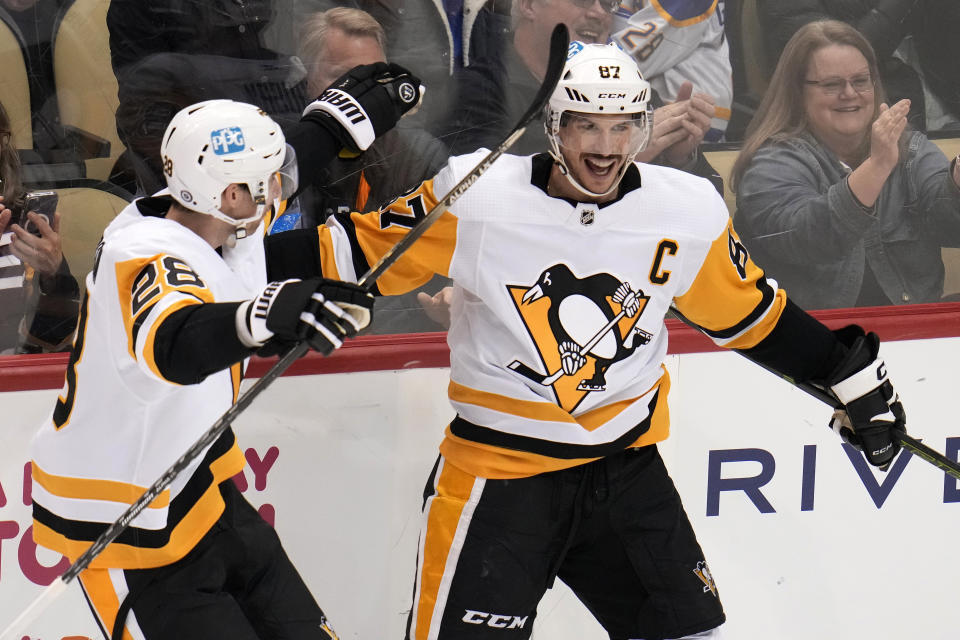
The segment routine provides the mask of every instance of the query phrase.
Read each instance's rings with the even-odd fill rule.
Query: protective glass
[[[570,0],[574,5],[582,9],[588,9],[592,7],[594,2],[598,2],[605,12],[614,13],[620,6],[620,0]]]
[[[289,200],[297,190],[299,183],[299,178],[297,160],[295,151],[291,145],[287,144],[283,163],[275,175],[279,180],[279,193],[275,196],[271,192],[272,199]]]
[[[872,92],[874,88],[871,75],[869,73],[858,75],[848,79],[841,78],[837,77],[820,80],[804,80],[805,84],[815,86],[826,95],[833,96],[839,95],[845,88],[848,82],[856,93],[861,94]]]

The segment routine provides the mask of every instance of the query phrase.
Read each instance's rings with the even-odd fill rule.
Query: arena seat
[[[17,149],[33,149],[33,144],[30,96],[24,41],[18,27],[6,11],[0,8],[0,74],[0,99],[11,121],[12,136]]]
[[[731,191],[730,184],[730,177],[733,166],[739,153],[739,148],[725,148],[731,145],[720,144],[718,145],[710,145],[718,148],[711,150],[704,150],[703,153],[705,157],[710,164],[723,179],[724,189],[723,197],[731,216],[733,216],[736,210],[735,194]]]
[[[110,0],[75,0],[63,9],[55,27],[53,39],[54,75],[61,120],[64,124],[110,142],[109,157],[86,159],[86,176],[98,180],[107,180],[115,162],[124,149],[116,130],[115,114],[118,103],[118,85],[112,70],[106,16]]]
[[[107,225],[133,198],[130,194],[107,183],[91,180],[73,181],[69,186],[55,188],[60,198],[58,208],[61,215],[60,230],[62,249],[72,272],[80,284],[82,293],[85,287],[85,278],[87,273],[92,270],[97,246]]]

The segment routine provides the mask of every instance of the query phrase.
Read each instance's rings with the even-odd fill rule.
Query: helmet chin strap
[[[627,156],[610,188],[604,192],[600,193],[592,191],[581,185],[571,172],[561,151],[551,149],[549,152],[558,166],[562,174],[570,183],[573,187],[588,197],[597,198],[606,197],[617,189],[629,166],[639,152]]]

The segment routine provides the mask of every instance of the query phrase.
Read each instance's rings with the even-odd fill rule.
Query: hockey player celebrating
[[[75,559],[235,402],[246,358],[264,347],[275,352],[288,343],[304,340],[314,349],[327,355],[369,323],[373,298],[356,285],[320,277],[267,282],[270,269],[263,250],[264,222],[285,206],[284,199],[296,190],[296,155],[278,125],[258,107],[223,99],[194,104],[178,113],[167,127],[161,150],[168,189],[131,203],[107,226],[91,273],[63,391],[49,420],[32,441],[34,537],[38,543]],[[265,638],[336,638],[322,612],[285,553],[276,534],[229,481],[246,463],[230,427],[179,475],[78,577],[105,637],[154,639]],[[303,167],[316,168],[345,147],[362,150],[419,100],[419,82],[398,66],[379,64],[353,69],[309,107],[295,135]]]
[[[633,162],[650,137],[649,89],[632,58],[615,46],[574,42],[544,118],[551,152],[526,157],[503,155],[376,283],[381,294],[403,293],[438,272],[454,279],[449,335],[451,370],[449,397],[455,411],[426,487],[413,603],[406,636],[411,639],[528,638],[540,599],[557,576],[570,587],[614,639],[716,638],[725,617],[712,576],[656,445],[668,436],[665,316],[673,306],[720,345],[739,350],[779,373],[831,389],[844,404],[837,426],[876,465],[887,465],[899,451],[892,431],[904,428],[904,415],[878,355],[877,337],[853,326],[835,334],[797,307],[750,259],[734,231],[722,199],[707,181],[673,169]],[[323,229],[298,232],[315,247],[326,276],[351,280],[375,261],[480,160],[485,152],[454,158],[433,178],[378,212],[336,215]]]

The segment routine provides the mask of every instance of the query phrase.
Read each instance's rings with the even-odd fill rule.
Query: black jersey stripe
[[[211,446],[198,468],[190,478],[181,492],[171,501],[168,511],[167,527],[159,530],[138,528],[130,526],[117,537],[116,543],[147,549],[159,549],[168,544],[172,533],[213,483],[213,475],[210,469],[210,465],[229,451],[236,441],[232,428],[228,428]],[[33,501],[33,517],[36,521],[71,540],[93,542],[113,523],[101,523],[73,520],[60,517]]]
[[[698,325],[697,326],[707,335],[715,339],[725,339],[733,337],[745,330],[763,315],[770,306],[777,292],[770,285],[764,276],[756,280],[756,287],[761,293],[761,300],[748,315],[735,325],[726,329],[718,330],[710,330]]]
[[[357,232],[350,212],[338,212],[333,215],[339,224],[345,229],[349,242],[354,270],[358,279],[370,269],[371,264],[367,261],[362,248],[357,237]],[[382,295],[375,281],[369,291],[376,296]]]
[[[466,440],[512,450],[521,451],[561,459],[571,459],[603,457],[622,451],[649,430],[659,396],[659,388],[653,395],[648,406],[648,414],[645,419],[614,440],[609,442],[587,445],[558,442],[504,432],[470,422],[457,415],[450,424],[451,434]]]
[[[132,345],[134,349],[136,348],[137,340],[139,332],[144,322],[156,304],[155,302],[141,311],[134,320],[131,331]]]

